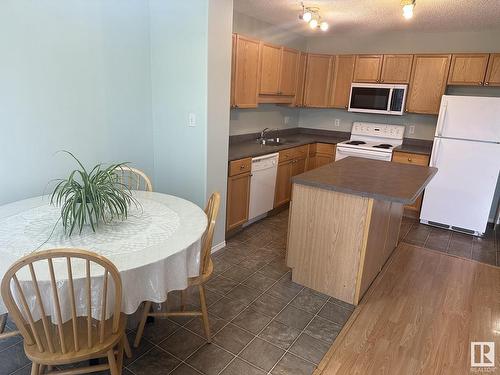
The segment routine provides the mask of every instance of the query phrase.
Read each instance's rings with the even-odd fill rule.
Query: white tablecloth
[[[187,288],[187,278],[199,275],[199,259],[202,236],[207,226],[207,219],[203,210],[189,201],[165,194],[138,191],[133,193],[142,207],[132,208],[127,220],[105,225],[101,224],[95,233],[87,226],[80,235],[76,229],[71,238],[64,234],[61,222],[57,223],[61,209],[50,205],[48,196],[33,198],[5,205],[0,207],[0,279],[12,263],[21,257],[35,251],[52,248],[78,248],[93,251],[106,257],[114,263],[120,272],[123,287],[122,312],[130,314],[136,311],[142,301],[164,302],[169,291]],[[69,297],[68,284],[65,279],[66,273],[66,262],[62,261],[54,264],[56,273],[58,292],[62,301],[64,320],[69,319],[71,315],[69,303],[64,303],[64,299]],[[37,278],[42,287],[42,298],[47,310],[52,311],[48,267],[36,267]],[[79,288],[78,282],[75,286],[77,293],[76,299],[82,301],[82,306],[77,307],[82,316],[85,311],[85,299],[84,288]],[[74,279],[84,275],[84,262],[73,262]],[[35,301],[34,293],[25,290],[29,297],[29,304],[34,307]],[[91,305],[99,307],[100,294],[96,292]],[[6,309],[0,297],[0,314],[5,313]],[[94,282],[103,274],[96,269]],[[30,276],[19,274],[21,280]],[[94,310],[92,315],[99,316],[98,311]],[[114,301],[108,300],[110,306]]]

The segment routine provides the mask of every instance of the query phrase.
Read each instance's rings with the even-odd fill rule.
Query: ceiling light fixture
[[[321,19],[319,12],[319,8],[315,7],[305,7],[303,3],[301,3],[302,8],[302,12],[299,14],[299,18],[307,23],[311,29],[319,29],[326,32],[329,28],[329,24]]]
[[[413,16],[413,11],[416,4],[416,0],[402,0],[401,3],[403,11],[403,14],[404,18],[408,20],[412,18]]]

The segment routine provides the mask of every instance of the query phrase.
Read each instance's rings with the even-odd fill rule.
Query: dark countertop
[[[280,138],[285,139],[286,143],[279,146],[273,146],[261,145],[256,142],[256,138],[258,137],[258,133],[234,136],[230,136],[229,152],[228,156],[230,161],[251,157],[255,157],[281,151],[287,149],[313,143],[326,143],[337,144],[350,138],[350,133],[324,130],[299,128],[294,129],[280,130],[279,133]],[[405,139],[403,144],[393,150],[420,154],[431,155],[433,141],[414,139]],[[274,130],[267,133],[271,137],[275,136]]]
[[[355,157],[348,157],[341,160],[293,177],[293,183],[300,184],[356,195],[382,200],[410,204],[414,202],[430,181],[437,171],[436,167],[427,167],[409,164],[391,163],[377,160]]]

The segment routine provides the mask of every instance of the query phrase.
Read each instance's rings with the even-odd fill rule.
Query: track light
[[[415,0],[402,0],[401,3],[403,11],[403,15],[405,19],[409,20],[410,19],[413,17],[413,12],[415,5]]]

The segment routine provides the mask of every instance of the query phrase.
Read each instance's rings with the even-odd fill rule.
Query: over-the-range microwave
[[[404,84],[399,85],[395,84],[378,84],[352,83],[351,87],[348,111],[353,112],[370,113],[396,115],[403,115],[406,97],[407,89],[408,86]]]

